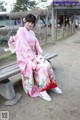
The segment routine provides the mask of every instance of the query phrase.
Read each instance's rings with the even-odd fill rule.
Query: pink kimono
[[[18,65],[21,71],[21,72],[23,79],[22,81],[24,90],[26,93],[27,94],[32,97],[36,97],[39,96],[39,92],[43,92],[42,91],[57,87],[57,85],[54,78],[54,73],[48,61],[44,60],[44,58],[40,59],[39,63],[35,64],[33,60],[37,58],[39,54],[43,55],[43,52],[35,35],[33,31],[31,30],[28,31],[25,27],[20,27],[18,31],[17,32],[16,47],[16,53]],[[36,85],[35,83],[36,81]]]

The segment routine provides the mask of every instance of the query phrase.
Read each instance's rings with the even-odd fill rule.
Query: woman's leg
[[[32,65],[30,62],[25,69],[25,72],[21,75],[23,76],[23,80],[22,81],[24,90],[26,93],[27,94],[32,97],[35,97],[39,96],[39,88],[35,85],[34,84],[33,72]]]
[[[48,71],[50,80],[55,80],[55,77],[54,72],[51,66],[49,64],[49,68]],[[62,92],[58,86],[56,86],[56,87],[51,89],[52,91],[56,93],[61,94]]]
[[[35,71],[34,72],[34,76],[37,83],[39,87],[40,91],[40,92],[53,88],[57,87],[57,84],[54,77],[54,74],[51,69],[49,62],[46,61],[42,63],[37,66],[37,70]]]

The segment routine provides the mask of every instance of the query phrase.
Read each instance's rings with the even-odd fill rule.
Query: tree
[[[4,5],[7,4],[2,0],[0,0],[0,11],[6,11],[6,9]]]
[[[27,11],[36,7],[37,4],[36,1],[26,0],[17,0],[16,3],[15,3],[12,11],[16,12],[17,10],[17,12],[22,11],[26,11],[27,9]]]

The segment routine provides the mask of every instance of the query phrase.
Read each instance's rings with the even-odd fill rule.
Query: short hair
[[[25,18],[25,22],[32,22],[34,25],[35,26],[37,20],[35,16],[32,14],[28,14]]]

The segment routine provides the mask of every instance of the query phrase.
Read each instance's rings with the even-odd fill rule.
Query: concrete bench
[[[0,67],[0,93],[3,97],[7,99],[7,102],[6,100],[5,105],[13,105],[17,103],[18,101],[19,99],[20,101],[21,95],[22,94],[16,93],[15,92],[13,86],[13,85],[9,79],[8,78],[13,76],[19,73],[20,73],[20,71],[16,62],[13,62],[13,63]],[[55,57],[59,55],[55,53],[45,53],[45,59],[49,61],[52,67],[53,68],[52,64],[50,60]]]

